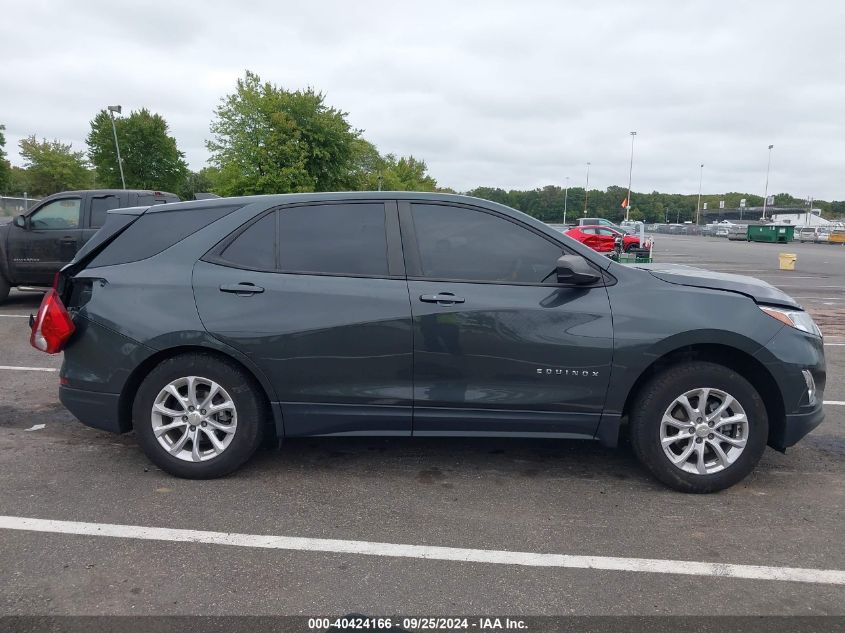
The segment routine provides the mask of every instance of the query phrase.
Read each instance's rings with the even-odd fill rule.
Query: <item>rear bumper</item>
[[[115,433],[123,433],[130,430],[127,424],[126,428],[120,423],[119,407],[119,394],[112,394],[71,388],[66,386],[59,386],[59,398],[61,402],[79,421],[88,426]]]

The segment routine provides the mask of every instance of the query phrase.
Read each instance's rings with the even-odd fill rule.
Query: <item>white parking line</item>
[[[25,315],[7,314],[0,314],[0,317],[11,318],[29,318],[29,315]]]
[[[403,558],[540,567],[549,567],[671,574],[778,581],[788,581],[835,585],[845,585],[845,571],[839,570],[765,566],[673,560],[554,554],[399,544],[376,542],[233,533],[41,519],[11,516],[0,516],[0,529],[92,536],[98,536],[172,542],[182,542],[281,550],[324,552]]]
[[[823,404],[826,405],[830,405],[845,406],[845,401],[824,401]]]
[[[56,368],[30,367],[16,366],[10,366],[0,365],[0,370],[5,370],[28,371],[32,371],[53,372],[59,370]]]

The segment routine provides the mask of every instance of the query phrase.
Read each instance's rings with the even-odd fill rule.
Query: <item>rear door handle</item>
[[[430,303],[437,303],[443,305],[448,305],[460,303],[465,303],[465,298],[456,296],[451,293],[445,292],[434,295],[422,295],[419,297],[420,301]]]
[[[241,283],[220,285],[219,290],[223,292],[236,294],[242,296],[248,296],[250,295],[264,292],[264,288],[260,287],[248,282],[243,282]]]

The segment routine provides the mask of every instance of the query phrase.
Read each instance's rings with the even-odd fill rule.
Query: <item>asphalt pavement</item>
[[[842,524],[845,490],[845,405],[827,404],[825,423],[785,455],[769,450],[748,480],[718,495],[694,496],[669,491],[640,469],[628,446],[608,450],[592,442],[477,439],[304,439],[287,441],[280,450],[264,450],[237,474],[218,481],[179,481],[154,468],[137,448],[133,435],[115,436],[79,425],[57,400],[59,357],[49,357],[29,347],[26,315],[36,310],[40,296],[15,291],[0,313],[0,516],[89,523],[165,529],[155,539],[0,528],[0,614],[292,614],[626,614],[845,614],[845,585],[829,581],[803,582],[776,579],[781,568],[845,571]],[[657,235],[656,258],[760,277],[798,298],[823,324],[828,362],[827,402],[845,402],[845,246],[805,244],[767,245],[708,238]],[[482,550],[493,561],[432,559],[409,547],[397,555],[362,555],[362,543]],[[692,562],[772,568],[759,579],[730,577],[733,572],[698,574]],[[540,565],[545,554],[594,557],[612,569]],[[241,535],[312,538],[300,549],[250,545],[254,540]],[[680,562],[668,571],[636,569],[641,559]],[[798,254],[796,271],[777,271],[779,251]],[[234,534],[230,539],[203,537],[185,543],[183,530]],[[357,553],[328,550],[348,542]]]

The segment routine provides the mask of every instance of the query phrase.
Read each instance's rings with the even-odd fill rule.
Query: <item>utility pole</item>
[[[569,179],[568,175],[565,179],[566,181],[565,190],[564,211],[563,220],[563,224],[566,225],[567,206],[568,194],[568,189],[570,177]]]
[[[700,164],[700,181],[699,185],[698,198],[696,218],[696,224],[697,226],[700,222],[701,194],[702,190],[703,170],[704,164]]]
[[[591,163],[587,161],[586,166],[586,177],[585,196],[584,213],[584,217],[586,217],[588,210],[588,203],[589,181],[590,167]]]
[[[771,143],[768,147],[769,152],[768,155],[768,161],[766,175],[766,179],[764,196],[763,207],[763,215],[762,219],[765,220],[766,218],[766,211],[768,194],[769,174],[770,170],[773,145]]]
[[[114,114],[116,111],[119,115],[122,110],[122,105],[116,105],[114,106],[108,106],[108,110],[111,116],[111,120],[116,148],[118,162],[122,185],[122,187],[125,191],[126,186],[122,164],[122,162],[114,118]]]
[[[635,131],[630,132],[631,140],[631,151],[630,158],[629,173],[628,194],[626,200],[626,207],[625,220],[628,221],[629,219],[629,214],[631,207],[631,195],[632,173],[634,149],[634,139],[638,132]]]

